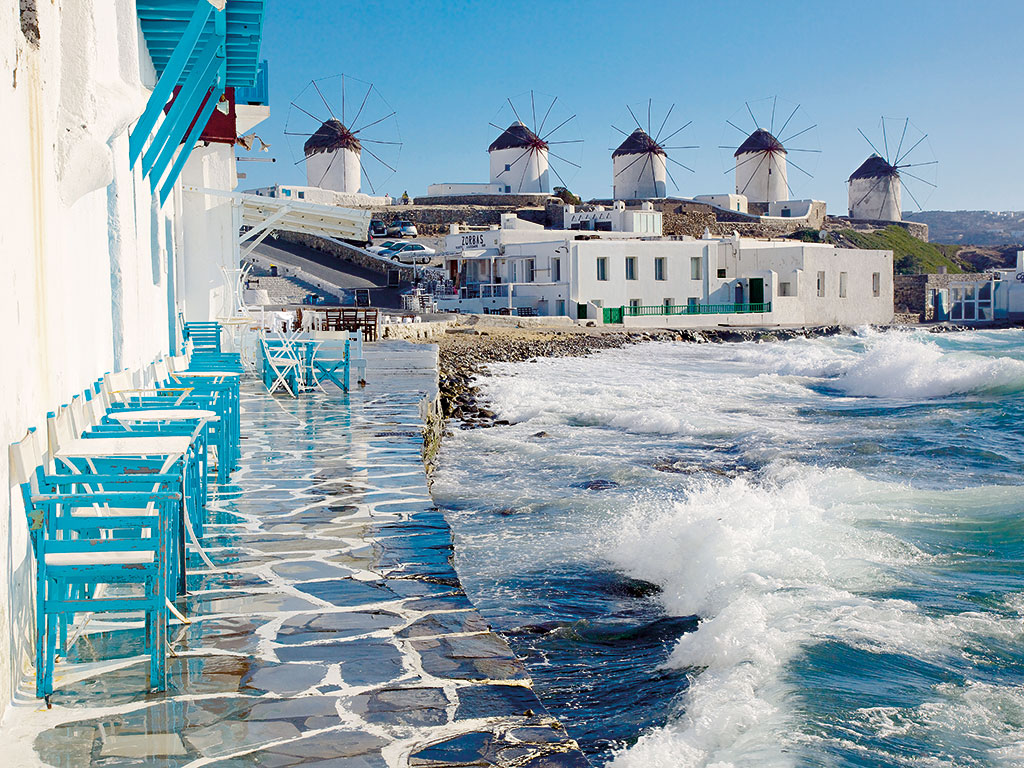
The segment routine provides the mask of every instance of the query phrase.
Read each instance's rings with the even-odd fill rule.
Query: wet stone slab
[[[344,768],[475,765],[572,767],[586,765],[573,742],[530,691],[526,670],[468,602],[451,565],[452,541],[447,524],[430,499],[421,461],[420,400],[436,395],[432,347],[389,342],[367,346],[369,386],[346,395],[336,390],[273,401],[255,380],[242,384],[242,456],[228,486],[211,485],[203,542],[216,568],[210,569],[194,550],[187,556],[189,596],[178,603],[192,623],[171,625],[168,691],[148,693],[141,623],[114,618],[86,626],[57,667],[53,709],[48,712],[28,696],[15,705],[6,723],[5,744],[15,755],[12,765],[93,766],[185,766],[198,761],[223,768],[313,766]],[[373,378],[374,363],[395,348],[426,362],[409,374]]]

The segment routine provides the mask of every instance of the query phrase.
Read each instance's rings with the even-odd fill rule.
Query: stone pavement
[[[7,765],[98,766],[333,766],[355,768],[490,765],[542,768],[587,766],[575,744],[535,697],[524,667],[470,605],[451,566],[451,532],[429,497],[421,459],[422,400],[436,397],[436,347],[382,341],[367,347],[369,385],[346,396],[338,391],[272,399],[254,380],[243,386],[243,467],[212,495],[203,545],[217,567],[210,570],[191,552],[187,614],[193,623],[173,626],[169,691],[157,695],[145,692],[145,662],[141,652],[141,626],[109,619],[91,621],[68,653],[76,668],[57,675],[52,711],[33,698],[29,680],[0,728]]]

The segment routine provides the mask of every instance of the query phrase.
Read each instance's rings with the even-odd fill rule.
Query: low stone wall
[[[545,194],[520,194],[478,195],[419,197],[414,198],[414,207],[421,206],[437,206],[450,208],[454,206],[515,208],[520,207],[544,207],[548,200],[552,199],[551,195]],[[403,217],[410,206],[388,207],[397,217]]]
[[[417,323],[386,323],[381,325],[381,337],[385,339],[398,339],[422,341],[431,339],[444,334],[446,330],[456,322],[454,316],[452,319]]]
[[[897,226],[904,229],[914,237],[925,242],[930,242],[928,225],[920,222],[904,221],[895,222],[891,221],[860,219],[851,219],[847,217],[836,217],[828,216],[825,222],[831,225],[857,230],[870,232],[890,226]]]

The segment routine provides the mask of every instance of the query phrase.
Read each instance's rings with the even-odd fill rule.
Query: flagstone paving
[[[94,766],[314,766],[348,768],[485,765],[574,768],[588,764],[559,723],[549,716],[530,688],[528,672],[470,604],[450,563],[451,537],[447,524],[430,500],[422,465],[421,400],[436,396],[435,347],[384,341],[367,349],[369,385],[346,396],[338,390],[292,398],[271,398],[255,380],[243,386],[243,465],[211,497],[203,545],[216,568],[207,568],[195,552],[189,554],[187,614],[192,624],[173,626],[168,692],[147,694],[141,627],[113,621],[91,621],[68,653],[72,665],[59,665],[52,711],[31,697],[28,681],[1,727],[11,765]]]

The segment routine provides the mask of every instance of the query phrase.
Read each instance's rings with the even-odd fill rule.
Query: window
[[[636,257],[626,257],[625,264],[625,270],[626,280],[637,280],[637,261]]]
[[[875,271],[872,275],[872,294],[875,298],[880,296],[880,273]]]
[[[638,298],[634,298],[629,300],[629,306],[631,310],[638,310],[641,305],[641,300]]]
[[[551,263],[551,282],[561,282],[560,263],[560,258],[552,258]]]
[[[656,257],[654,263],[655,281],[666,281],[666,257]]]
[[[817,297],[825,297],[825,271],[817,271]]]
[[[305,195],[305,192],[303,191],[299,191],[297,194],[299,199],[304,199]]]
[[[674,306],[674,302],[671,297],[667,297],[663,299],[663,309],[666,314],[670,313],[670,309]]]
[[[290,197],[291,195],[291,190],[289,189],[282,189],[284,196]]]
[[[528,259],[525,261],[524,278],[525,282],[534,282],[535,278],[535,259]]]
[[[691,280],[698,280],[702,279],[702,261],[701,257],[691,257],[690,261],[691,269]]]
[[[717,277],[720,278],[726,278],[727,276],[727,271],[725,268],[721,268],[717,270]]]
[[[517,282],[518,278],[517,271],[517,262],[513,261],[511,263],[511,282]]]
[[[792,289],[792,283],[788,282],[780,282],[778,286],[778,296],[791,296],[795,295]]]
[[[596,276],[598,281],[607,281],[607,257],[597,257]]]
[[[848,272],[840,272],[839,279],[839,298],[847,298],[847,292]]]
[[[689,297],[687,300],[687,306],[690,311],[693,311],[697,307],[699,303],[699,299],[696,297]]]
[[[510,185],[506,185],[504,188],[504,192],[507,193],[511,193],[511,187]]]
[[[505,164],[504,167],[504,171],[506,171],[506,172],[511,170],[511,164]]]

